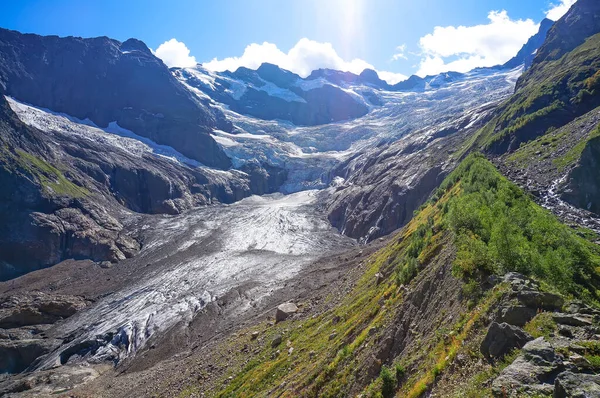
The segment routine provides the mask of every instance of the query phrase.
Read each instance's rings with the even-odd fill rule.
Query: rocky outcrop
[[[578,207],[600,215],[600,175],[596,172],[600,166],[600,137],[589,140],[585,145],[585,147],[577,164],[570,172],[567,178],[567,183],[560,198]]]
[[[390,144],[383,142],[377,147],[354,156],[332,171],[330,178],[341,177],[342,182],[332,187],[326,199],[328,216],[331,223],[343,233],[366,242],[390,233],[401,227],[412,218],[413,214],[429,197],[455,165],[456,160],[449,156],[472,133],[485,122],[487,116],[493,107],[488,104],[480,107],[476,111],[453,117],[425,131],[414,132]]]
[[[562,361],[556,354],[550,344],[541,337],[526,344],[523,348],[522,353],[514,362],[504,369],[498,377],[494,380],[492,388],[495,396],[503,397],[517,397],[526,394],[532,395],[536,394],[551,395],[554,389],[554,380],[559,371],[564,368]]]
[[[61,344],[61,340],[46,337],[45,330],[53,324],[71,316],[86,307],[88,303],[80,297],[61,295],[54,295],[38,292],[29,294],[5,297],[0,300],[0,373],[19,373],[31,366],[37,359],[53,350]]]
[[[484,356],[488,358],[500,358],[511,352],[514,349],[523,347],[532,337],[519,328],[505,323],[501,323],[493,322],[488,329],[486,336],[481,345],[481,351]]]
[[[69,126],[64,130],[56,129],[46,132],[24,124],[13,111],[0,91],[0,184],[3,188],[0,192],[0,272],[0,280],[6,280],[30,271],[50,266],[66,259],[87,259],[116,262],[135,255],[141,246],[136,237],[127,232],[123,216],[132,212],[177,214],[195,206],[218,202],[231,203],[251,195],[250,175],[236,171],[221,172],[202,168],[192,168],[150,153],[140,156],[104,142],[82,139],[70,133]],[[273,188],[265,183],[260,189]]]
[[[526,69],[530,67],[538,50],[544,43],[548,32],[555,22],[545,17],[540,23],[539,31],[527,41],[517,54],[517,55],[505,63],[502,67],[511,69],[523,65]]]
[[[511,284],[513,290],[504,299],[505,301],[498,313],[498,318],[515,321],[519,325],[525,320],[529,321],[530,309],[536,309],[535,313],[545,310],[552,311],[551,318],[556,325],[558,333],[548,332],[548,336],[538,338],[525,344],[516,359],[504,369],[492,383],[492,391],[496,397],[518,397],[528,395],[538,395],[560,397],[578,396],[583,397],[599,396],[600,386],[597,378],[587,373],[594,371],[593,367],[584,355],[590,352],[586,347],[595,345],[598,319],[598,310],[589,307],[580,302],[571,302],[565,305],[563,299],[557,295],[541,292],[536,282],[517,273],[508,273],[503,279]],[[504,332],[510,325],[501,328],[495,321],[490,327],[481,347],[483,355],[491,354],[490,349],[495,344],[500,345],[504,340]],[[524,334],[522,330],[515,326],[510,326],[512,332]],[[510,310],[518,314],[510,315]]]
[[[51,351],[57,345],[56,342],[40,339],[14,340],[8,340],[0,339],[0,373],[19,373],[25,370],[39,357]]]
[[[210,135],[214,128],[230,130],[232,125],[226,121],[222,113],[205,102],[198,101],[173,77],[167,67],[139,40],[131,39],[122,43],[105,37],[86,39],[73,37],[41,36],[0,29],[0,82],[5,88],[7,94],[25,102],[83,119],[89,119],[101,127],[113,122],[159,144],[169,145],[188,157],[214,167],[227,168],[232,164]]]
[[[59,320],[72,316],[78,311],[86,307],[86,301],[79,297],[60,295],[51,295],[39,292],[28,295],[11,296],[0,299],[0,329],[9,329],[42,324],[52,324]]]
[[[596,398],[600,397],[600,375],[585,374],[568,372],[563,372],[556,378],[555,383],[554,398]]]

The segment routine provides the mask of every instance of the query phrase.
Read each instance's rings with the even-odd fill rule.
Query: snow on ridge
[[[11,97],[6,97],[10,106],[22,122],[45,132],[83,139],[103,145],[114,147],[124,151],[136,157],[140,157],[147,152],[178,163],[182,163],[192,167],[199,167],[203,165],[199,162],[186,157],[171,147],[158,144],[148,138],[140,136],[131,131],[120,126],[116,121],[110,122],[106,128],[99,127],[88,119],[82,120],[63,113],[58,113],[44,108],[40,108],[20,102]]]

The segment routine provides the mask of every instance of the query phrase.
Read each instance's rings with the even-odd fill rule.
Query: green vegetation
[[[529,141],[545,133],[549,128],[561,126],[599,105],[600,99],[600,34],[596,34],[586,40],[583,44],[556,60],[548,60],[533,65],[519,80],[515,94],[500,106],[498,115],[479,131],[469,147],[475,144],[486,149],[491,149],[501,143],[508,144],[507,140],[509,137],[517,143]]]
[[[386,366],[382,366],[380,377],[382,381],[382,386],[381,393],[384,398],[390,398],[394,396],[396,388],[397,379],[395,374],[393,374],[391,370]]]
[[[598,304],[600,280],[598,273],[600,265],[600,252],[597,246],[583,238],[560,222],[551,214],[537,205],[520,189],[499,174],[491,164],[480,155],[471,155],[449,176],[440,188],[440,192],[449,192],[453,189],[461,191],[460,195],[453,195],[449,202],[448,225],[454,233],[457,252],[454,268],[455,275],[466,280],[478,280],[490,274],[515,271],[538,278],[563,294],[582,298]]]
[[[543,158],[547,158],[558,149],[563,141],[569,138],[571,132],[567,131],[559,131],[555,129],[549,129],[546,134],[528,143],[521,145],[519,149],[509,156],[508,160],[521,166],[525,166],[535,157],[540,156]]]
[[[532,336],[536,338],[544,336],[544,337],[549,338],[551,334],[555,333],[557,330],[557,326],[553,319],[552,314],[548,312],[541,312],[525,325],[524,330]]]
[[[61,171],[44,160],[29,153],[22,150],[17,150],[13,152],[4,147],[0,154],[0,161],[3,161],[11,171],[25,172],[35,181],[41,185],[49,195],[66,196],[76,198],[87,196],[91,193],[86,188],[78,186],[67,179]]]

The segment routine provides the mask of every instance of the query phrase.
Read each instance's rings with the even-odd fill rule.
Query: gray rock
[[[600,398],[600,375],[596,375],[577,373],[567,371],[558,375],[555,382],[554,398],[565,398],[569,397],[574,398]]]
[[[527,343],[522,349],[522,354],[517,357],[513,363],[506,367],[496,379],[492,382],[492,390],[495,396],[502,397],[519,397],[527,395],[551,395],[554,389],[553,379],[557,372],[562,369],[562,363],[556,354],[552,346],[541,337]]]
[[[522,327],[533,318],[536,314],[536,310],[522,305],[508,305],[499,309],[499,322],[504,322],[513,325]]]
[[[583,369],[587,368],[591,366],[590,362],[584,357],[581,355],[577,354],[573,354],[569,356],[569,361],[579,368],[583,368]]]
[[[553,314],[553,318],[556,323],[564,325],[575,326],[591,326],[593,323],[593,319],[591,316],[579,314],[569,314],[559,313],[557,314]]]
[[[506,323],[501,323],[493,322],[490,326],[480,348],[482,353],[486,357],[498,358],[505,355],[514,349],[523,347],[528,341],[532,340],[532,337],[521,329]]]
[[[522,290],[517,292],[516,292],[515,296],[522,304],[528,307],[536,309],[541,309],[549,311],[560,310],[565,302],[562,297],[558,295],[546,292],[542,292],[535,290]]]
[[[526,360],[523,356],[519,356],[513,363],[506,367],[492,383],[492,391],[494,396],[503,398],[510,397],[519,397],[538,394],[538,395],[547,396],[551,395],[554,389],[551,379],[555,368],[551,366],[539,366]]]
[[[0,302],[0,328],[7,329],[31,325],[46,324],[51,324],[57,321],[71,316],[86,306],[86,302],[82,298],[74,296],[58,295],[51,295],[43,293],[34,293],[34,294],[15,296],[9,297]]]
[[[271,347],[274,348],[280,345],[282,341],[282,336],[280,335],[276,335],[273,338],[272,342],[271,340]]]
[[[557,362],[557,358],[556,353],[552,346],[542,337],[541,337],[529,342],[523,346],[522,351],[523,356],[529,361],[533,362],[540,365],[552,365]]]
[[[293,303],[285,303],[278,306],[276,312],[275,316],[276,322],[280,322],[285,320],[290,316],[298,311],[298,307]]]

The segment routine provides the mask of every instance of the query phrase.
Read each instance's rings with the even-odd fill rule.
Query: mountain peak
[[[121,44],[120,49],[122,51],[142,51],[140,52],[151,54],[151,51],[143,41],[134,38],[130,38]]]
[[[555,22],[547,18],[541,21],[538,32],[527,41],[515,56],[503,65],[503,67],[511,69],[523,65],[524,65],[527,70],[531,65],[536,55],[539,48],[543,45],[549,31]]]

